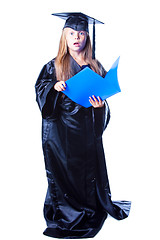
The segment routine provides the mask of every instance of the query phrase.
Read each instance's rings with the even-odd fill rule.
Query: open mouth
[[[76,42],[72,45],[76,46],[80,46],[80,43],[78,42]]]

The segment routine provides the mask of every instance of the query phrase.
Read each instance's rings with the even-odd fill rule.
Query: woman
[[[61,92],[67,87],[65,81],[80,71],[85,67],[88,66],[103,77],[106,75],[106,71],[98,61],[92,58],[92,50],[88,30],[88,18],[84,15],[80,13],[71,13],[67,19],[62,34],[57,57],[45,65],[42,70],[35,85],[38,104],[42,113],[42,139],[45,164],[48,181],[48,189],[44,206],[44,215],[47,224],[47,228],[44,232],[45,235],[60,238],[85,238],[94,237],[103,225],[108,213],[117,219],[123,219],[128,216],[130,207],[130,202],[112,202],[106,168],[104,152],[102,142],[102,135],[110,119],[110,113],[107,101],[103,102],[99,96],[90,96],[89,100],[92,106],[88,108],[83,107],[74,102]]]

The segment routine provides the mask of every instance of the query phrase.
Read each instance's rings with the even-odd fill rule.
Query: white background
[[[117,239],[121,240],[144,239],[160,239],[159,226],[160,205],[159,186],[160,181],[159,170],[160,152],[159,148],[160,134],[159,91],[160,83],[159,68],[160,40],[159,27],[160,17],[158,0],[122,0],[74,1],[34,0],[22,1],[18,0],[10,1],[1,2],[0,11],[1,32],[0,43],[0,105],[1,122],[0,127],[1,144],[0,169],[0,238],[4,240],[18,239],[25,240],[31,239],[38,240],[48,239],[42,233],[46,226],[43,217],[43,206],[47,185],[45,173],[43,156],[41,148],[41,116],[35,98],[34,86],[42,66],[56,56],[62,28],[64,24],[63,20],[53,17],[50,13],[73,11],[83,12],[104,22],[106,25],[98,25],[96,29],[96,57],[108,71],[112,64],[120,55],[119,70],[119,81],[122,92],[108,99],[111,110],[111,121],[104,135],[104,145],[112,195],[113,200],[132,200],[132,208],[129,218],[120,222],[110,217],[106,221],[102,229],[95,238],[97,240],[104,239],[106,233],[107,239],[113,240]]]

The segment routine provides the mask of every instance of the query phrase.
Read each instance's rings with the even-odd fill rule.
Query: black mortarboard
[[[55,13],[51,15],[57,16],[65,20],[66,20],[64,27],[65,28],[69,27],[77,31],[85,31],[89,32],[89,29],[88,24],[93,24],[93,36],[92,53],[92,57],[94,60],[95,56],[95,24],[104,24],[104,23],[80,12],[68,12],[64,13]]]

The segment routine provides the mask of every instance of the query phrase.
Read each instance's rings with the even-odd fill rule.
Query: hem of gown
[[[66,229],[56,228],[47,227],[43,233],[46,236],[55,238],[66,239],[76,239],[91,238],[95,237],[95,236],[101,229],[108,215],[107,213],[106,213],[101,222],[101,223],[98,228],[78,229],[80,230],[70,230]]]

